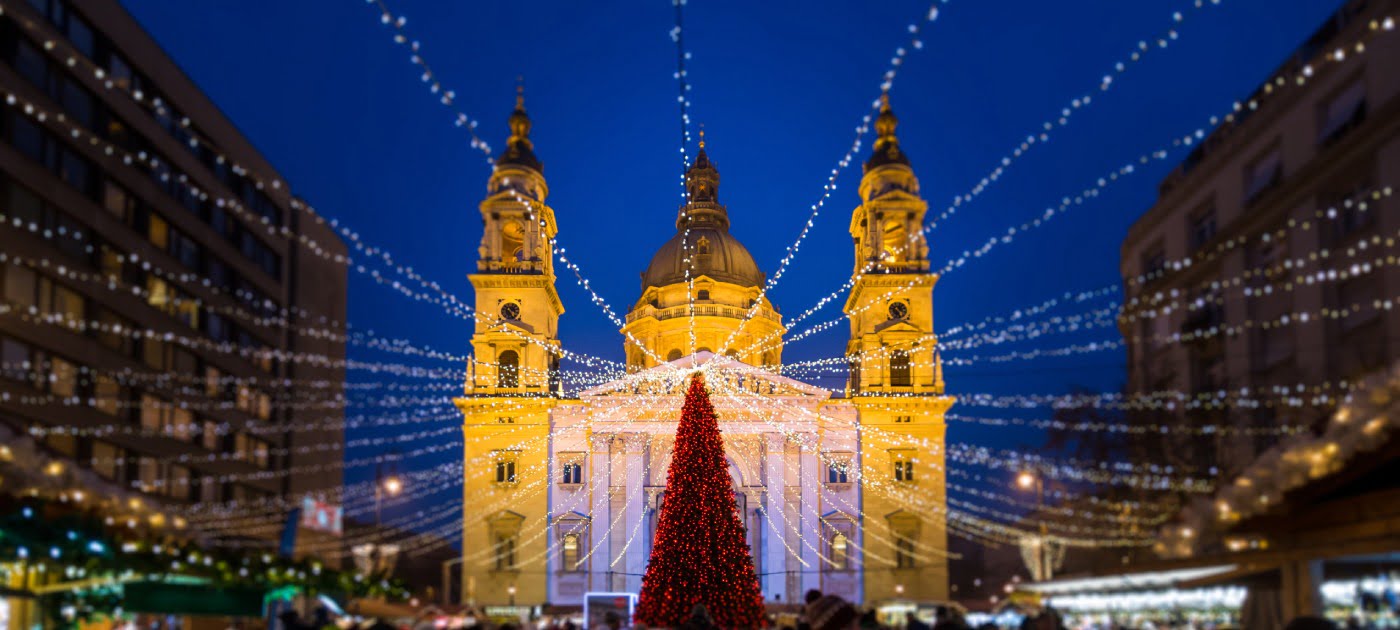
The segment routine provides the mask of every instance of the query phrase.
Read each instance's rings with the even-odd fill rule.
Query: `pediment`
[[[888,320],[878,325],[874,328],[874,332],[886,332],[895,333],[906,332],[912,334],[922,334],[923,331],[913,325],[906,319],[900,319],[898,320]]]
[[[599,385],[579,393],[580,398],[586,398],[620,395],[684,395],[689,385],[689,376],[697,369],[703,371],[707,380],[722,379],[728,386],[761,395],[804,397],[824,400],[832,396],[829,390],[807,384],[743,362],[707,351],[691,355]]]

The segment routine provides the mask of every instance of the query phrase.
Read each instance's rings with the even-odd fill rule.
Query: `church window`
[[[678,360],[682,357],[682,352],[678,349],[672,349],[667,355],[667,362]]]
[[[512,484],[517,482],[516,470],[517,460],[513,454],[502,453],[497,455],[495,463],[495,479],[496,483],[507,484]]]
[[[564,535],[562,543],[561,569],[565,571],[576,571],[580,570],[579,563],[579,550],[580,536],[574,533]]]
[[[833,484],[842,484],[849,483],[849,466],[844,462],[831,462],[828,466],[827,482]]]
[[[916,563],[913,539],[905,535],[897,535],[895,548],[896,556],[896,567],[904,569],[916,568]]]
[[[696,242],[696,249],[698,254],[710,254],[710,244],[708,238],[703,236]]]
[[[891,355],[889,367],[890,371],[890,384],[893,386],[910,386],[912,382],[910,360],[909,354],[905,351],[901,350],[894,350]]]
[[[912,482],[914,479],[914,463],[910,453],[893,453],[892,456],[894,467],[894,480],[898,482]]]
[[[497,366],[498,370],[497,383],[497,388],[515,388],[519,386],[519,356],[514,350],[506,350],[498,356]]]
[[[498,533],[495,542],[495,569],[499,571],[510,570],[514,570],[516,563],[516,544],[517,542],[515,533]]]
[[[838,531],[833,536],[831,540],[831,551],[830,555],[831,567],[834,570],[845,570],[849,568],[849,540],[845,534]]]
[[[583,484],[582,471],[582,466],[580,462],[574,461],[564,463],[561,467],[562,474],[561,479],[561,483],[566,484]]]

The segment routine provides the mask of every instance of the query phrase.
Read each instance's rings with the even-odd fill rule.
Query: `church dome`
[[[690,228],[688,236],[679,232],[656,252],[642,278],[643,290],[649,287],[661,287],[686,281],[686,248],[693,254],[693,263],[690,267],[690,278],[706,275],[718,281],[731,283],[746,287],[762,287],[765,278],[747,249],[726,230],[716,226],[696,226]]]
[[[686,281],[688,263],[690,279],[704,275],[716,280],[746,287],[762,287],[765,277],[746,248],[728,231],[729,221],[726,208],[718,202],[719,173],[707,156],[702,129],[699,152],[694,163],[685,173],[688,203],[681,208],[676,222],[677,234],[658,250],[643,276],[643,291],[650,287],[661,287]]]

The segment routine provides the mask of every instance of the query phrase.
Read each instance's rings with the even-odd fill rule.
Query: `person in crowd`
[[[1338,630],[1336,625],[1332,622],[1324,618],[1312,616],[1299,616],[1290,621],[1285,627],[1285,630]]]

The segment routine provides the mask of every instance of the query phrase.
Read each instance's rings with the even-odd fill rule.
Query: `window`
[[[908,415],[899,415],[894,417],[894,423],[912,423],[912,416]]]
[[[701,236],[696,243],[696,248],[697,254],[710,254],[710,244],[708,238],[704,236]],[[708,299],[707,297],[702,299]]]
[[[1244,195],[1246,203],[1252,202],[1265,192],[1275,186],[1282,179],[1283,167],[1279,150],[1274,148],[1250,164],[1246,169]]]
[[[175,464],[170,464],[165,477],[163,490],[165,495],[171,497],[184,499],[188,499],[190,495],[190,472],[187,466]]]
[[[911,453],[892,453],[892,457],[894,468],[894,480],[900,482],[912,482],[914,479],[914,463]]]
[[[497,368],[497,388],[510,389],[519,387],[519,356],[514,350],[506,350],[498,355]]]
[[[4,285],[4,297],[5,301],[16,306],[29,307],[36,305],[37,282],[35,273],[29,269],[11,264],[5,268]]]
[[[167,222],[160,216],[153,214],[149,214],[147,225],[147,237],[150,242],[158,248],[164,250],[169,246],[169,228]]]
[[[562,543],[561,566],[562,571],[577,571],[581,570],[579,564],[579,552],[580,538],[579,534],[573,533],[564,535]]]
[[[516,560],[515,554],[516,550],[516,535],[512,533],[504,533],[496,535],[495,550],[495,570],[512,570],[515,568]]]
[[[63,397],[71,397],[77,393],[78,369],[73,363],[53,356],[50,361],[49,380],[49,390],[52,394]]]
[[[1320,114],[1318,141],[1321,146],[1328,146],[1362,124],[1366,115],[1366,102],[1364,85],[1359,77],[1344,88],[1322,107]]]
[[[496,483],[505,484],[513,484],[517,482],[516,469],[517,461],[514,454],[498,454],[495,463],[495,479]]]
[[[94,441],[91,448],[90,468],[104,479],[120,482],[125,463],[126,455],[124,449],[104,442]]]
[[[1165,252],[1162,246],[1158,245],[1142,256],[1141,265],[1141,274],[1147,279],[1151,279],[1157,277],[1165,269],[1166,259]]]
[[[845,534],[838,531],[832,537],[830,544],[830,553],[831,569],[836,570],[845,570],[849,568],[849,540]]]
[[[222,450],[222,437],[220,434],[219,425],[216,421],[205,420],[202,424],[200,438],[200,442],[203,447],[208,450],[217,452]]]
[[[677,349],[673,349],[668,353],[666,358],[667,362],[679,360],[683,356],[681,350]]]
[[[582,471],[582,466],[580,462],[576,461],[571,461],[563,464],[561,467],[562,472],[561,483],[566,484],[583,484]]]
[[[827,482],[831,484],[842,484],[849,483],[849,465],[845,462],[830,462],[828,466]]]
[[[1215,235],[1217,230],[1216,215],[1214,207],[1208,207],[1194,214],[1190,220],[1190,228],[1189,241],[1192,250],[1198,249],[1211,240]]]
[[[710,300],[710,292],[707,290],[700,290],[697,292],[696,299],[699,300]]]
[[[99,411],[106,414],[115,416],[123,414],[122,404],[127,399],[126,388],[108,375],[98,374],[94,381],[94,388],[95,408]]]
[[[912,383],[910,361],[909,354],[903,350],[892,350],[889,366],[890,372],[890,385],[895,386],[910,386]]]
[[[26,381],[30,379],[31,362],[30,347],[26,344],[16,340],[6,338],[0,340],[0,375],[8,379],[18,381]]]
[[[914,545],[912,538],[902,535],[897,535],[895,548],[897,568],[906,569],[916,568]]]

